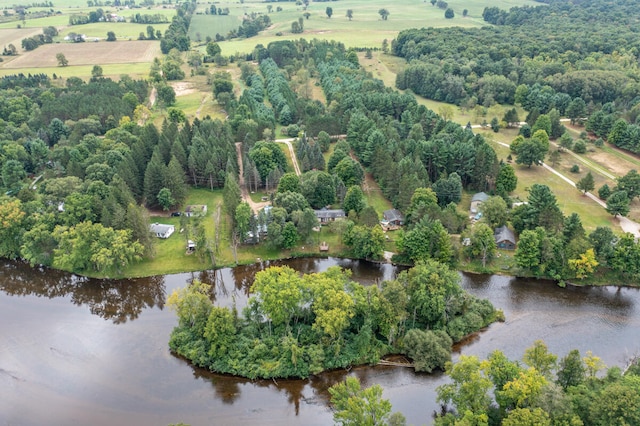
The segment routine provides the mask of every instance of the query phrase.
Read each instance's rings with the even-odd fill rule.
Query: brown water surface
[[[256,381],[218,375],[194,368],[168,351],[167,342],[176,320],[175,315],[164,307],[165,295],[195,278],[214,284],[216,304],[230,305],[234,299],[239,306],[246,300],[253,275],[268,263],[222,270],[130,280],[93,280],[55,271],[34,269],[16,262],[0,262],[0,424],[13,425],[121,424],[158,425],[181,422],[193,425],[326,425],[332,423],[332,414],[328,405],[327,388],[349,374],[359,377],[366,386],[377,383],[384,387],[384,397],[390,399],[395,410],[404,412],[409,424],[429,424],[435,409],[435,388],[447,380],[442,374],[415,374],[409,369],[390,367],[365,367],[326,373],[308,380]],[[496,348],[517,359],[535,339],[544,339],[551,351],[563,356],[571,349],[591,350],[609,365],[622,365],[629,356],[640,351],[640,290],[632,288],[560,288],[550,282],[518,279],[500,276],[475,276],[462,274],[462,286],[475,295],[487,298],[506,313],[507,322],[493,325],[456,347],[457,352],[484,357]],[[336,264],[352,270],[354,279],[369,284],[394,277],[398,270],[394,266],[339,259],[297,259],[273,264],[286,264],[303,272],[318,272]]]

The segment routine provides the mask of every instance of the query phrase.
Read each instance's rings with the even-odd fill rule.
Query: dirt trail
[[[291,156],[294,169],[295,172],[297,176],[301,176],[301,171],[299,167],[295,151],[291,142],[295,140],[295,138],[288,138],[286,139],[278,139],[274,141],[277,143],[283,143],[287,145]]]
[[[640,224],[628,218],[622,216],[618,216],[617,219],[621,228],[624,232],[628,232],[633,234],[636,238],[640,238]],[[571,186],[576,187],[576,185],[573,181],[562,174],[548,165],[544,163],[541,165],[546,169],[560,178]],[[599,205],[604,208],[606,208],[606,203],[595,195],[587,191],[586,196],[597,203]],[[500,145],[507,147],[509,147],[509,145],[505,143],[495,141]]]
[[[242,142],[236,142],[236,149],[237,153],[239,168],[239,184],[243,201],[247,202],[250,206],[253,212],[256,214],[262,209],[266,206],[270,204],[270,202],[254,202],[251,198],[249,192],[246,187],[244,177],[243,163],[242,148]]]

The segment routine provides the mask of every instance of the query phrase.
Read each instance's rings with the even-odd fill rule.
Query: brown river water
[[[392,402],[394,411],[401,411],[412,425],[431,424],[433,411],[437,409],[435,388],[447,380],[443,374],[416,374],[410,369],[398,367],[363,367],[327,373],[305,380],[256,381],[217,375],[195,368],[169,352],[167,342],[177,317],[163,305],[168,294],[194,278],[215,284],[217,304],[229,306],[234,298],[240,307],[246,300],[253,275],[267,263],[208,272],[126,280],[93,280],[56,271],[33,269],[19,263],[0,261],[0,425],[164,425],[181,422],[194,425],[332,425],[327,388],[349,375],[356,375],[365,385],[380,384],[384,389],[383,396]],[[550,282],[499,276],[462,275],[462,285],[469,292],[489,300],[505,312],[507,322],[494,324],[457,346],[454,358],[460,353],[485,357],[494,349],[499,349],[515,360],[537,339],[543,339],[554,353],[564,356],[570,349],[591,350],[609,365],[623,365],[630,356],[640,353],[640,289],[609,287],[590,288],[568,287],[563,289]],[[352,270],[354,279],[366,284],[394,278],[398,270],[393,265],[331,259],[300,259],[281,262],[303,272],[318,272],[336,264]]]

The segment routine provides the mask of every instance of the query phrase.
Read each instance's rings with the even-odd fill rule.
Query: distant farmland
[[[136,63],[151,63],[154,57],[160,56],[160,45],[158,41],[139,41],[102,42],[69,43],[49,44],[43,45],[32,51],[25,53],[14,59],[3,64],[2,69],[21,69],[54,67],[58,65],[56,57],[58,53],[64,54],[70,66],[85,65],[96,65]]]

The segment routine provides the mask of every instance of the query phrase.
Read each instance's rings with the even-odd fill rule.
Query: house
[[[338,219],[342,219],[346,217],[344,210],[340,209],[329,209],[323,208],[319,210],[314,210],[314,212],[321,224],[330,222],[334,221]]]
[[[516,241],[515,234],[505,225],[494,230],[494,236],[497,248],[501,249],[510,250],[516,250]]]
[[[187,217],[198,216],[205,216],[207,212],[207,206],[205,205],[188,205],[185,209],[185,214]]]
[[[384,222],[388,222],[388,226],[402,226],[404,223],[404,217],[400,211],[396,209],[391,209],[383,212]]]
[[[489,195],[484,192],[481,192],[474,194],[471,200],[471,202],[470,211],[472,215],[476,215],[479,211],[479,208],[483,202],[487,201],[489,199]]]
[[[170,237],[175,230],[174,225],[169,225],[156,223],[150,224],[150,232],[154,234],[156,237],[166,239]]]

